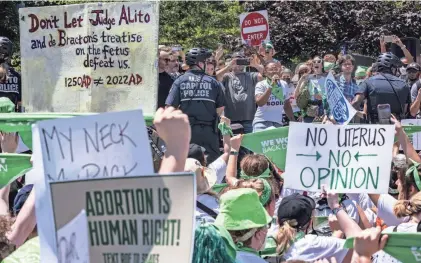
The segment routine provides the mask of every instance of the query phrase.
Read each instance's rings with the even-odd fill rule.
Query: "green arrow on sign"
[[[357,161],[359,161],[358,158],[363,157],[373,156],[377,156],[377,154],[359,154],[359,152],[357,152],[354,157]]]
[[[304,154],[296,154],[296,156],[301,156],[312,157],[316,157],[316,161],[318,161],[321,157],[320,153],[317,151],[316,150],[316,155]]]

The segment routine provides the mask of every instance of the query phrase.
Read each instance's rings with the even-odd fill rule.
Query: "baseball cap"
[[[197,144],[191,143],[189,148],[188,157],[188,158],[192,158],[197,160],[202,164],[204,163],[205,159],[205,149]]]
[[[407,70],[412,69],[414,69],[418,71],[421,71],[421,67],[418,63],[414,62],[410,63],[407,67]]]
[[[201,194],[205,193],[209,190],[216,184],[217,180],[217,176],[214,170],[204,167],[200,164],[198,160],[190,158],[187,158],[185,165],[184,171],[188,172],[192,172],[195,173],[196,177],[197,194]]]
[[[296,228],[300,228],[306,225],[310,220],[312,216],[312,213],[315,208],[315,203],[313,199],[307,196],[302,195],[297,193],[291,195],[283,198],[280,205],[278,209],[278,221],[280,226],[286,221],[295,219],[297,222]]]

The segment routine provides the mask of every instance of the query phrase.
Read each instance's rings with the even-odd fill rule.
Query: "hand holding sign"
[[[386,245],[388,239],[388,235],[381,235],[381,230],[380,226],[375,228],[372,228],[364,230],[355,237],[354,246],[355,251],[360,257],[371,258],[372,255],[378,251],[383,249]]]
[[[1,132],[0,135],[0,141],[1,149],[3,153],[15,153],[18,146],[18,135],[15,133],[9,133]]]

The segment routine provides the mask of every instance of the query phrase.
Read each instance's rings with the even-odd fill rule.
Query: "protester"
[[[244,65],[237,65],[238,59],[247,59],[240,53],[235,53],[231,62],[221,71],[226,71],[232,69],[233,72],[227,73],[223,76],[222,83],[224,87],[225,101],[226,105],[224,115],[230,119],[233,124],[240,123],[244,128],[245,133],[251,133],[253,130],[253,120],[256,112],[255,89],[257,83],[263,79],[262,75],[260,73],[252,72],[244,72]],[[254,59],[249,61],[254,63]]]
[[[13,48],[12,43],[7,37],[0,36],[0,63],[1,67],[0,71],[3,71],[3,77],[0,77],[0,97],[6,97],[10,99],[15,105],[16,111],[20,111],[21,103],[22,92],[21,81],[21,77],[19,73],[15,71],[13,67],[11,67],[11,60],[13,52]],[[5,69],[8,74],[5,78],[4,74]]]
[[[344,55],[346,56],[342,56],[338,61],[338,64],[341,70],[341,73],[338,79],[339,88],[340,88],[342,92],[346,99],[350,102],[352,102],[355,95],[358,91],[358,87],[355,80],[353,79],[352,74],[354,70],[355,64],[355,59],[350,55]]]
[[[300,110],[296,103],[295,94],[295,86],[293,82],[292,81],[293,75],[292,77],[292,72],[290,69],[286,68],[281,72],[281,79],[287,83],[288,87],[288,91],[287,96],[290,97],[290,102],[295,118],[299,117]]]
[[[329,62],[334,64],[336,63],[336,59],[335,55],[331,54],[326,54],[323,58],[323,59],[325,62]]]
[[[410,89],[419,79],[420,74],[421,70],[421,66],[418,63],[414,62],[413,62],[409,64],[406,69],[407,75],[407,80],[406,78],[407,85]]]
[[[277,221],[279,228],[278,232],[275,238],[277,243],[277,253],[285,260],[293,260],[314,261],[319,259],[335,257],[338,262],[346,262],[345,257],[351,257],[353,252],[343,248],[344,240],[334,237],[324,237],[309,234],[312,223],[312,215],[315,208],[315,203],[312,198],[298,194],[294,194],[283,198],[278,210]],[[357,225],[345,212],[344,214],[352,225]]]
[[[252,189],[242,188],[244,189],[239,189],[231,190],[221,196],[220,201],[221,205],[220,212],[214,224],[223,226],[224,228],[228,230],[237,248],[237,255],[236,260],[245,263],[256,263],[260,262],[264,263],[265,261],[259,257],[258,252],[264,247],[267,230],[266,227],[272,220],[260,202],[257,192]]]
[[[289,88],[287,83],[280,79],[277,67],[275,63],[268,63],[265,67],[265,75],[266,79],[257,83],[255,93],[256,103],[258,106],[253,122],[253,132],[264,130],[271,127],[281,127],[283,124],[283,113],[285,112],[287,116],[291,121],[295,120],[292,109],[289,96],[288,95]]]
[[[409,88],[404,81],[396,77],[397,72],[402,63],[400,61],[396,56],[391,53],[383,53],[377,58],[378,68],[378,74],[372,77],[371,77],[361,84],[352,104],[358,111],[361,104],[364,99],[367,99],[368,116],[370,123],[379,123],[379,118],[377,109],[378,105],[385,104],[389,105],[391,113],[395,115],[399,119],[404,119],[410,103],[410,95]]]
[[[219,137],[217,131],[218,117],[223,112],[225,103],[223,91],[219,82],[213,78],[205,74],[206,69],[205,62],[211,56],[211,52],[206,49],[193,48],[187,53],[186,58],[187,63],[191,69],[175,81],[172,87],[169,95],[166,101],[166,105],[180,108],[185,113],[189,116],[189,121],[191,126],[192,134],[191,142],[199,145],[205,148],[209,164],[218,158],[220,154],[219,147]]]
[[[295,94],[297,99],[297,103],[303,113],[303,117],[304,122],[309,123],[315,121],[320,122],[325,114],[325,104],[323,103],[323,99],[326,95],[324,93],[324,82],[326,74],[324,73],[323,62],[319,56],[315,56],[311,61],[312,69],[312,74],[303,77],[303,81],[298,85]]]
[[[208,263],[219,262],[234,263],[237,254],[235,245],[229,233],[221,226],[217,226],[213,224],[208,224],[204,223],[196,228],[195,233],[195,239],[193,253],[193,259],[192,263]]]
[[[161,50],[160,52],[159,50],[158,68],[159,72],[158,87],[158,95],[157,108],[165,107],[165,102],[168,96],[171,87],[174,81],[173,79],[167,71],[170,60],[170,53]]]

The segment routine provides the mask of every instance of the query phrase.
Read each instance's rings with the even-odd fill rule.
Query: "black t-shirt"
[[[21,75],[12,68],[9,68],[8,71],[7,77],[5,82],[0,82],[0,97],[6,97],[10,99],[16,106],[17,107],[18,106],[18,102],[21,102]]]
[[[183,75],[177,78],[174,82],[169,95],[166,101],[166,105],[170,105],[177,108],[179,105],[181,110],[190,117],[194,117],[197,121],[209,122],[214,121],[216,116],[216,109],[224,106],[224,96],[222,86],[223,85],[214,78],[199,71],[190,70]]]
[[[405,104],[411,104],[410,93],[410,89],[407,85],[405,81],[395,76],[386,73],[382,73],[371,77],[359,85],[359,93],[364,94],[367,99],[368,107],[368,111],[370,115],[377,115],[377,105],[382,104],[389,104],[391,108],[391,112],[399,118],[399,117],[403,110],[408,110],[405,108]]]
[[[165,107],[165,102],[167,98],[172,85],[174,81],[172,77],[166,72],[162,72],[164,73],[159,73],[159,80],[158,93],[158,97],[157,108],[164,107]]]

